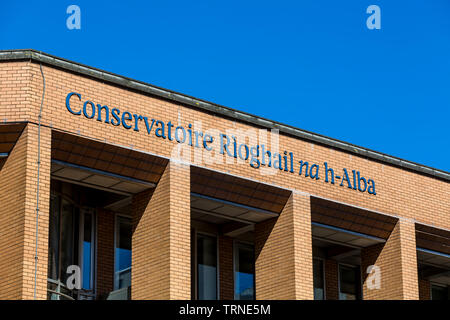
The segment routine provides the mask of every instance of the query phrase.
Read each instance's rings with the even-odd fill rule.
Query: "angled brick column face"
[[[38,129],[36,125],[28,124],[12,150],[0,172],[0,181],[5,182],[0,185],[0,299],[33,299],[35,286],[35,260],[36,238],[36,216],[38,140]],[[41,146],[39,198],[38,243],[38,254],[36,280],[36,299],[47,299],[48,230],[49,223],[50,180],[51,152],[51,132],[49,128],[41,127]]]
[[[419,291],[416,250],[415,231],[414,222],[404,219],[400,219],[397,223],[386,243],[364,248],[361,253],[361,267],[363,282],[363,298],[369,300],[379,300],[383,299],[396,300],[415,300],[419,299]],[[375,283],[371,277],[366,274],[367,267],[371,265],[379,266],[381,279],[379,289],[376,288],[370,289]]]
[[[280,216],[257,224],[255,228],[255,265],[256,299],[279,300],[277,299],[301,300],[306,299],[310,300],[314,299],[313,282],[313,271],[311,225],[310,200],[309,195],[293,193],[286,204]]]
[[[158,184],[154,190],[142,192],[133,198],[133,211],[134,229],[132,239],[132,299],[191,299],[191,282],[190,275],[191,271],[190,228],[190,166],[171,162],[167,166]]]

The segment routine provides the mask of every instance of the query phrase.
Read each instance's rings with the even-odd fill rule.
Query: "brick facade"
[[[326,259],[324,264],[325,282],[325,299],[328,300],[339,300],[338,275],[339,277],[338,262],[330,259]]]
[[[114,212],[102,209],[98,209],[97,212],[97,286],[97,296],[106,298],[106,294],[113,290],[114,284],[114,250],[115,246],[114,242],[115,232],[115,216]]]
[[[412,219],[422,223],[450,230],[450,202],[445,200],[449,198],[450,190],[448,182],[361,157],[282,134],[279,135],[279,149],[292,151],[296,155],[296,159],[322,164],[326,161],[329,166],[338,170],[342,168],[356,168],[366,177],[373,177],[376,182],[377,195],[375,196],[324,182],[281,171],[273,175],[262,175],[259,170],[250,167],[247,163],[238,164],[226,162],[231,160],[224,155],[222,163],[213,163],[203,162],[202,166],[271,184],[354,205],[377,211]],[[82,96],[82,101],[72,99],[73,108],[82,109],[84,100],[88,100],[104,105],[125,109],[132,113],[140,114],[186,126],[191,123],[214,134],[232,129],[244,132],[257,127],[199,110],[132,91],[62,70],[44,66],[44,72],[46,76],[47,92],[44,104],[42,123],[46,126],[85,136],[109,143],[157,154],[164,157],[171,157],[176,142],[149,136],[143,128],[138,132],[80,116],[72,115],[65,107],[65,100],[68,92],[79,92]],[[42,80],[38,64],[28,61],[23,62],[0,62],[0,80],[3,85],[2,92],[9,91],[3,95],[0,104],[0,119],[9,121],[29,121],[36,122],[42,93]],[[194,161],[194,153],[190,159]]]
[[[363,280],[363,295],[365,299],[381,299],[404,300],[415,300],[419,299],[419,290],[417,264],[416,254],[415,231],[414,223],[410,220],[400,219],[397,223],[389,238],[385,244],[379,244],[363,249],[361,253],[361,269]],[[369,289],[366,282],[367,278],[366,270],[369,265],[376,265],[380,267],[381,279],[381,289]]]
[[[134,223],[135,227],[132,238],[132,299],[190,299],[191,293],[191,281],[190,274],[191,268],[190,245],[190,177],[189,166],[182,164],[170,162],[153,193],[145,192],[134,197],[133,204]]]
[[[233,239],[229,237],[223,236],[218,236],[219,246],[219,271],[220,273],[219,278],[220,282],[219,286],[220,292],[220,299],[225,300],[234,300],[234,280],[233,257]]]
[[[419,299],[422,300],[431,300],[431,286],[430,281],[422,279],[419,279]]]
[[[303,140],[284,134],[279,135],[279,151],[292,150],[298,160],[310,161],[322,165],[325,161],[338,172],[341,168],[356,169],[376,182],[377,196],[324,182],[300,175],[282,171],[269,175],[251,167],[247,163],[229,163],[230,157],[214,154],[216,162],[202,161],[202,167],[281,187],[293,192],[280,217],[257,224],[255,230],[256,280],[256,299],[313,299],[310,195],[391,215],[401,218],[386,244],[364,249],[361,255],[363,273],[367,266],[375,262],[382,267],[382,289],[369,292],[364,284],[363,295],[365,299],[419,299],[414,230],[414,222],[430,225],[446,230],[450,229],[450,184],[446,181],[360,156]],[[142,115],[185,126],[189,123],[219,139],[217,134],[231,129],[243,132],[261,129],[253,125],[122,87],[47,65],[43,65],[47,85],[43,110],[41,133],[41,159],[37,294],[40,299],[46,299],[48,216],[50,191],[51,131],[56,130],[171,159],[177,142],[148,135],[144,127],[138,132],[69,113],[65,107],[65,98],[70,91],[82,94],[82,101],[72,100],[73,107],[79,110],[85,100]],[[0,61],[0,119],[1,123],[27,122],[27,126],[0,170],[0,180],[9,182],[0,186],[0,299],[28,299],[33,297],[35,232],[37,139],[37,124],[42,88],[42,77],[37,62],[27,61]],[[132,299],[187,299],[191,298],[190,223],[190,186],[189,165],[170,162],[155,189],[135,196],[133,200],[133,215],[134,223],[132,269]],[[114,255],[110,247],[113,222],[105,212],[100,212],[98,224],[99,249],[97,287],[100,293],[110,291],[113,269],[109,266]],[[327,299],[337,298],[337,270],[331,261],[325,261]],[[220,278],[228,278],[232,272],[230,261],[230,255],[221,252]],[[220,296],[226,299],[232,296],[232,286],[222,282]],[[195,162],[191,147],[185,149],[190,161]],[[228,247],[229,242],[222,239],[218,245]]]
[[[256,261],[255,265],[256,299],[289,299],[312,300],[314,295],[313,288],[313,271],[310,207],[310,198],[306,195],[293,193],[279,217],[262,222],[255,226],[255,251]]]
[[[28,124],[10,154],[0,172],[0,181],[9,181],[1,184],[0,192],[0,299],[33,299],[35,287],[35,259],[36,237],[36,207],[38,147],[38,127],[33,124]],[[48,242],[49,209],[50,197],[50,156],[51,132],[49,128],[41,127],[40,137],[41,141],[40,169],[39,180],[39,219],[37,253],[36,299],[47,299],[47,264]]]

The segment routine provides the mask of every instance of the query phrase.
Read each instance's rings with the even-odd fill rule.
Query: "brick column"
[[[415,300],[419,299],[417,260],[416,252],[415,229],[414,222],[406,219],[400,219],[397,223],[386,243],[364,248],[361,253],[361,268],[363,280],[363,298],[371,300],[385,299],[394,300]],[[367,285],[367,277],[366,270],[369,265],[375,265],[380,267],[381,279],[381,284],[380,289],[369,289]]]
[[[132,239],[132,299],[191,299],[191,294],[190,217],[190,169],[188,165],[169,162],[158,184],[154,190],[140,193],[133,198],[134,229]]]
[[[305,194],[293,193],[286,204],[280,216],[257,224],[255,228],[255,266],[256,298],[273,300],[280,299],[298,300],[303,299],[313,300],[314,296],[313,287],[313,271],[311,225],[310,196]]]
[[[33,124],[28,124],[16,143],[0,172],[0,217],[0,299],[34,299],[35,277],[36,220],[37,175],[38,143],[38,127]],[[39,196],[38,251],[36,286],[36,299],[47,299],[48,232],[49,222],[51,148],[51,129],[41,126],[41,154]]]
[[[234,300],[234,280],[233,257],[233,239],[229,237],[225,236],[219,236],[218,240],[219,242],[219,267],[220,277],[219,275],[220,283],[220,300]]]
[[[106,295],[113,290],[114,284],[114,252],[115,246],[114,242],[115,234],[115,213],[101,208],[98,209],[97,241],[97,295],[101,298],[106,298]]]
[[[419,279],[419,299],[422,300],[431,300],[431,285],[429,280]]]
[[[325,282],[325,300],[339,300],[339,283],[338,285],[339,269],[338,262],[335,260],[327,259],[324,264]]]

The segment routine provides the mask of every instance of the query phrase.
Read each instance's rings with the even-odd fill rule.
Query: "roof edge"
[[[406,160],[336,139],[325,136],[257,116],[231,108],[223,106],[187,95],[166,89],[99,69],[51,55],[43,52],[32,49],[17,49],[13,50],[0,50],[0,61],[23,60],[32,60],[98,79],[107,82],[186,105],[210,112],[269,129],[277,129],[281,132],[298,138],[334,148],[359,156],[364,157],[422,174],[450,182],[450,172],[445,171]]]

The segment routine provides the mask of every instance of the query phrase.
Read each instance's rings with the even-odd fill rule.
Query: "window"
[[[215,237],[205,235],[201,234],[197,234],[197,296],[199,300],[217,300],[217,242]]]
[[[94,245],[93,241],[95,236],[94,221],[94,213],[92,209],[82,209],[80,217],[81,224],[84,228],[80,228],[80,239],[83,239],[82,243],[79,243],[83,246],[79,251],[83,254],[79,256],[83,259],[81,261],[83,273],[82,283],[82,288],[86,290],[93,290],[94,286],[94,264],[93,262],[95,258],[94,253]]]
[[[234,278],[235,282],[234,287],[234,298],[237,300],[254,300],[254,251],[253,246],[244,244],[242,243],[236,242],[234,253]]]
[[[324,300],[325,298],[324,281],[324,275],[323,260],[315,258],[314,260],[313,258],[313,271],[314,293],[314,299],[317,300]]]
[[[59,280],[59,250],[60,228],[60,218],[59,213],[60,207],[59,202],[61,198],[53,196],[52,195],[50,203],[49,232],[49,238],[48,261],[48,279]]]
[[[360,276],[359,267],[356,267],[344,265],[339,265],[339,300],[356,300],[360,299]]]
[[[76,207],[70,202],[62,198],[62,203],[60,211],[60,263],[61,267],[59,271],[60,271],[60,279],[65,285],[67,280],[70,275],[66,272],[68,267],[71,265],[79,265],[77,260],[78,246],[78,225],[79,221],[76,219],[78,215],[78,211]]]
[[[117,216],[116,223],[115,255],[115,270],[114,289],[116,290],[129,287],[131,286],[131,249],[132,227],[132,222],[130,218],[126,218],[121,216]]]
[[[60,292],[79,298],[83,295],[87,297],[93,294],[95,286],[95,242],[96,236],[95,217],[95,213],[94,209],[88,208],[81,208],[70,201],[60,196],[52,195],[50,205],[48,254],[48,268],[49,290],[54,292],[48,297],[51,299],[61,299]],[[78,292],[78,296],[72,291],[66,288],[68,277],[74,273],[67,273],[67,268],[72,265],[80,266],[81,276],[81,289],[84,290]]]
[[[432,284],[431,287],[431,300],[449,300],[449,288],[446,286]]]

